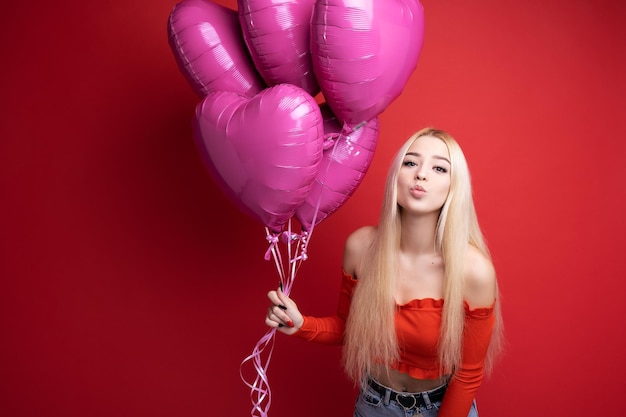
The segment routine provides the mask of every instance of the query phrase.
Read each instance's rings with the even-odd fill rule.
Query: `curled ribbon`
[[[301,234],[291,232],[291,220],[288,220],[288,230],[277,233],[266,228],[266,239],[269,244],[264,257],[267,262],[273,257],[280,280],[280,284],[285,295],[289,295],[300,264],[308,258],[307,250],[315,226],[308,230],[303,230]],[[251,412],[252,417],[266,417],[271,403],[271,392],[267,372],[272,355],[275,341],[276,328],[272,328],[256,343],[251,354],[242,361],[240,367],[240,375],[245,384],[250,388],[250,396],[253,406]],[[351,127],[344,123],[342,131],[337,134],[325,135],[324,150],[336,147],[342,136],[347,135],[364,126],[367,122],[363,122]],[[243,366],[248,363],[252,363],[256,375],[252,381],[246,379],[243,372]],[[283,261],[280,244],[286,245],[287,262]],[[317,213],[315,215],[311,224],[315,225]],[[319,210],[320,201],[318,201],[315,213]],[[324,174],[324,181],[327,175],[329,166]]]
[[[252,353],[241,362],[240,369],[240,377],[250,389],[250,396],[253,406],[251,412],[251,416],[266,417],[271,403],[271,392],[267,372],[272,355],[275,341],[276,328],[272,328],[266,332],[254,347]],[[269,260],[273,256],[284,294],[289,295],[295,278],[300,261],[306,260],[306,245],[309,233],[298,234],[291,231],[291,219],[287,230],[280,233],[271,232],[266,227],[266,239],[270,244],[265,254],[265,259]],[[251,381],[244,376],[244,365],[251,363],[256,376]],[[283,262],[280,244],[286,245],[287,262]]]
[[[298,236],[298,237],[300,241],[300,255],[295,257],[291,260],[291,262],[302,261],[304,261],[308,259],[307,250],[308,246],[308,242],[309,232],[305,231],[303,231],[301,235]]]
[[[240,377],[251,390],[249,395],[253,405],[251,412],[251,416],[267,417],[271,402],[271,391],[267,376],[267,372],[274,348],[274,336],[277,329],[273,328],[268,331],[257,343],[253,349],[252,354],[245,358],[242,362],[240,368]],[[257,377],[251,382],[248,381],[243,374],[243,365],[251,360]],[[269,347],[267,357],[263,360],[263,353]]]
[[[275,234],[271,234],[268,232],[267,236],[266,234],[266,239],[270,244],[265,254],[264,259],[267,261],[269,261],[273,251],[274,251],[278,243],[279,239],[279,235]]]

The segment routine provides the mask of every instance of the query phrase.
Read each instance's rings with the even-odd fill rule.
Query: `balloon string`
[[[245,358],[240,365],[240,377],[251,390],[249,395],[253,405],[251,412],[251,416],[267,417],[271,402],[271,391],[267,376],[267,372],[274,348],[275,341],[274,336],[277,329],[273,328],[266,332],[264,336],[258,341],[253,350],[252,354]],[[253,382],[249,382],[243,374],[243,366],[250,360],[256,372],[256,376]],[[269,347],[269,349],[264,362],[263,355],[264,351]]]
[[[299,234],[292,233],[292,220],[289,218],[287,230],[280,233],[271,232],[266,226],[266,239],[270,244],[263,258],[268,261],[272,258],[279,276],[281,286],[284,294],[289,296],[296,275],[302,262],[308,259],[307,250],[315,226],[325,182],[330,168],[332,158],[323,175],[320,197],[317,202],[310,229]],[[274,349],[276,328],[272,328],[256,343],[251,354],[240,363],[240,377],[250,389],[250,396],[253,406],[251,412],[251,416],[267,417],[271,402],[271,392],[267,372]],[[365,125],[365,121],[352,128],[345,124],[338,135],[327,135],[324,148],[329,149],[332,145],[331,156],[335,153],[339,140]],[[251,382],[246,379],[243,373],[244,364],[251,362],[256,373],[255,379]],[[286,246],[288,271],[289,275],[285,275],[285,266],[279,245],[282,241]]]
[[[301,260],[306,260],[308,256],[307,253],[308,245],[312,236],[315,227],[324,189],[324,185],[333,160],[335,160],[332,158],[327,166],[321,181],[322,187],[319,198],[318,198],[311,223],[310,231],[304,231],[301,240],[302,251]],[[325,138],[324,150],[328,149],[332,146],[331,157],[335,154],[338,143],[342,138],[347,137],[351,134],[367,125],[368,121],[362,121],[351,128],[345,121],[341,130],[338,134],[335,133],[326,135]],[[328,145],[331,141],[332,145]]]
[[[273,259],[280,279],[280,285],[284,294],[289,296],[296,275],[302,262],[308,259],[307,249],[314,230],[327,176],[332,162],[332,157],[321,180],[322,188],[316,206],[311,224],[310,230],[305,230],[300,234],[293,233],[291,218],[288,222],[287,230],[280,233],[271,232],[268,227],[265,228],[266,236],[269,246],[265,253],[265,260]],[[251,412],[251,416],[266,417],[271,403],[271,392],[267,372],[274,348],[276,329],[272,328],[256,343],[251,354],[240,363],[240,377],[250,389],[250,396],[253,406]],[[332,143],[331,157],[335,154],[339,140],[367,124],[363,122],[352,128],[344,124],[341,132],[337,135],[328,135],[323,149],[329,149]],[[243,374],[243,366],[250,361],[256,373],[255,379],[250,383]],[[287,260],[289,276],[285,275],[285,266],[279,246],[281,242],[286,244]],[[265,360],[262,354],[268,349]]]
[[[308,256],[307,253],[308,245],[312,236],[315,227],[324,189],[326,181],[333,159],[330,157],[330,161],[325,170],[321,182],[321,189],[319,197],[317,200],[311,224],[310,230],[304,232],[301,247],[302,245],[302,254],[301,256],[302,260],[306,260]],[[331,155],[333,157],[339,142],[344,136],[344,132],[351,132],[362,127],[364,123],[359,124],[355,129],[350,129],[346,123],[338,134],[328,135],[326,141],[333,141]],[[327,150],[330,146],[326,147]],[[331,138],[335,137],[335,139]]]
[[[277,244],[278,242],[278,235],[270,233],[268,228],[266,228],[266,239],[270,244],[270,245],[267,250],[264,257],[265,260],[269,260],[271,256],[271,253]]]
[[[299,266],[301,262],[304,258],[299,253],[301,249],[303,236],[297,234],[292,231],[292,221],[291,218],[288,222],[288,227],[287,232],[283,232],[282,236],[287,246],[289,273],[288,280],[282,281],[283,287],[283,292],[287,295],[289,295]],[[298,242],[297,245],[293,243]]]
[[[271,390],[267,373],[274,349],[276,328],[272,328],[264,334],[254,347],[252,353],[243,360],[240,365],[240,376],[243,381],[250,389],[250,398],[252,403],[251,416],[256,417],[267,417],[271,402]],[[292,232],[292,223],[291,218],[288,223],[288,230],[278,234],[272,232],[266,227],[266,239],[271,243],[266,253],[266,259],[273,258],[283,291],[286,295],[290,294],[294,280],[302,259],[299,253],[301,246],[301,236]],[[243,372],[243,368],[247,363],[251,363],[256,375],[252,381],[247,380]],[[289,275],[285,275],[285,267],[279,244],[283,242],[286,246],[287,263]]]
[[[270,257],[272,257],[274,261],[281,283],[284,279],[284,270],[282,258],[278,245],[279,243],[279,234],[272,233],[266,226],[266,240],[271,243],[265,254],[265,260],[269,261]]]

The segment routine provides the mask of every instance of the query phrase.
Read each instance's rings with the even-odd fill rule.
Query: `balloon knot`
[[[267,250],[264,257],[265,260],[268,261],[270,260],[271,254],[274,249],[278,243],[279,239],[279,236],[275,234],[268,234],[266,235],[266,239],[270,244],[270,245]]]
[[[350,134],[358,130],[367,124],[367,121],[361,121],[361,122],[353,126],[351,126],[346,123],[344,123],[342,130],[343,135],[344,134]]]
[[[300,237],[298,234],[294,233],[290,233],[286,231],[285,231],[280,234],[280,240],[285,244],[287,244],[291,242],[297,241]]]
[[[342,135],[339,133],[332,133],[324,135],[323,150],[327,150],[331,148],[334,144],[335,140],[339,139]]]

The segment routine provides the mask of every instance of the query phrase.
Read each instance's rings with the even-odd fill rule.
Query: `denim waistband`
[[[421,407],[432,408],[432,403],[442,401],[448,384],[445,384],[432,390],[413,393],[402,392],[396,391],[379,383],[370,377],[368,380],[368,386],[380,395],[384,404],[389,404],[390,401],[394,401],[407,410]]]

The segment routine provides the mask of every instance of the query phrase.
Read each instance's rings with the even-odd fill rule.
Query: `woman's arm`
[[[459,368],[455,370],[445,395],[440,412],[439,417],[458,416],[466,416],[469,410],[484,376],[484,363],[490,343],[495,322],[494,306],[497,292],[495,270],[490,259],[475,248],[470,247],[466,261],[465,285],[464,296],[466,302],[465,309],[465,321],[463,339],[462,363]]]
[[[346,240],[344,247],[343,265],[343,269],[349,276],[358,277],[362,261],[371,245],[376,233],[376,228],[372,226],[364,226],[351,233]]]
[[[465,268],[465,279],[464,298],[471,308],[491,307],[495,301],[497,290],[495,269],[490,259],[473,246],[469,246],[467,254]]]

